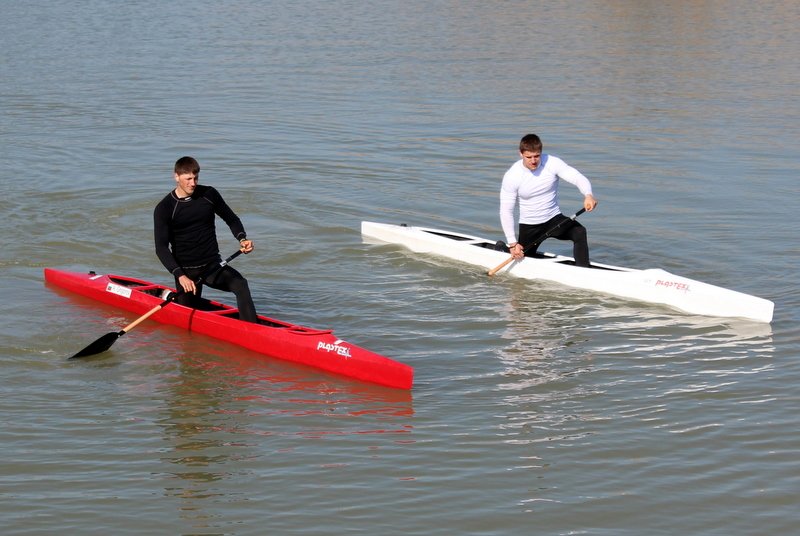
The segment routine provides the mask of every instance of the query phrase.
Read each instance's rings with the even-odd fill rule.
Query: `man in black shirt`
[[[193,157],[185,156],[175,162],[174,176],[177,186],[159,202],[154,211],[154,233],[156,254],[161,262],[174,277],[177,289],[185,291],[177,296],[176,302],[191,307],[199,306],[203,283],[218,290],[233,292],[236,296],[240,319],[251,322],[257,322],[257,316],[247,281],[239,272],[227,265],[206,280],[199,284],[195,282],[221,260],[216,234],[215,218],[218,214],[228,226],[235,238],[239,240],[242,253],[250,253],[254,248],[253,241],[247,238],[242,222],[215,188],[198,184],[200,165]]]

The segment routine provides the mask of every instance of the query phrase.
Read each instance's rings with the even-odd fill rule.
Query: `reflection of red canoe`
[[[193,309],[172,303],[150,317],[159,322],[173,325],[229,342],[268,356],[302,364],[363,381],[400,389],[411,389],[413,381],[413,369],[409,366],[372,352],[337,338],[331,330],[320,330],[292,324],[261,316],[259,324],[238,321],[238,310],[230,306],[206,299],[207,308]],[[162,294],[170,288],[133,278],[111,275],[69,272],[45,267],[44,274],[46,282],[76,293],[140,315],[152,309],[163,301]]]

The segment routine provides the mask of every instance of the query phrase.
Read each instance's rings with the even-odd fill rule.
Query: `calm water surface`
[[[792,2],[377,2],[95,2],[2,2],[0,80],[1,284],[7,312],[0,321],[0,446],[0,516],[6,534],[578,534],[790,534],[798,524],[800,351],[797,225],[798,109],[799,6]],[[134,317],[43,285],[43,266],[120,273],[169,283],[152,250],[152,207],[172,186],[171,165],[183,153],[201,160],[203,182],[215,185],[242,217],[258,250],[234,262],[249,278],[259,311],[291,322],[336,329],[338,336],[414,366],[417,380],[411,393],[378,388],[273,360],[186,332],[145,321],[101,358],[67,363],[67,356]],[[360,220],[433,225],[500,239],[497,190],[522,133],[539,132],[547,148],[590,176],[601,206],[585,216],[594,260],[635,267],[657,267],[775,301],[772,325],[693,316],[549,284],[487,277],[469,266],[360,241]],[[575,190],[563,188],[564,211],[581,206]],[[224,254],[237,245],[222,227]]]

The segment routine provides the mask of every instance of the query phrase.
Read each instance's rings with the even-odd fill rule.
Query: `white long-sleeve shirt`
[[[519,223],[530,224],[542,224],[560,213],[558,201],[558,179],[560,178],[576,186],[583,195],[592,195],[592,188],[590,182],[585,176],[556,156],[543,154],[539,165],[534,172],[526,168],[521,159],[512,165],[504,175],[500,193],[500,220],[508,244],[517,242],[514,218],[514,210],[519,199]]]

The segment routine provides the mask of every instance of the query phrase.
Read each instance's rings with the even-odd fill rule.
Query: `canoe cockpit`
[[[168,293],[174,293],[174,291],[164,286],[129,278],[111,275],[108,275],[109,280],[115,284],[146,294],[166,299]],[[210,312],[219,312],[224,315],[238,318],[238,310],[227,305],[203,298],[201,298],[197,309]]]
[[[108,279],[115,284],[143,293],[165,299],[168,292],[174,293],[174,291],[162,285],[159,285],[131,278],[109,275]],[[237,308],[204,298],[201,298],[198,303],[196,309],[205,312],[212,312],[218,315],[234,319],[239,319],[239,312]],[[323,330],[307,328],[261,316],[257,319],[259,324],[277,328],[288,329],[300,334],[319,334],[330,333],[332,330]]]
[[[471,236],[430,229],[419,229],[423,232],[465,244],[472,245],[477,247],[494,251],[509,253],[509,249],[503,241],[499,241],[492,243],[484,239]],[[575,262],[572,258],[544,252],[536,252],[535,254],[527,256],[538,259],[547,259],[556,264],[575,266]],[[606,270],[612,270],[614,269],[606,265],[591,264],[591,268]]]
[[[500,241],[492,243],[480,238],[441,231],[424,229],[424,232],[437,236],[475,246],[480,248],[509,253],[509,249],[504,242]],[[575,264],[574,260],[568,257],[559,257],[553,254],[537,252],[530,257],[541,259],[551,259],[558,264],[571,265]]]

